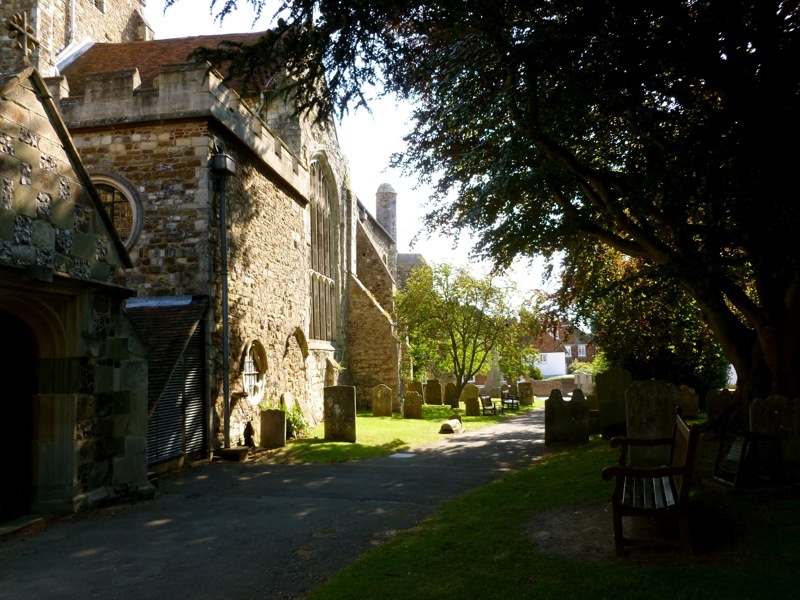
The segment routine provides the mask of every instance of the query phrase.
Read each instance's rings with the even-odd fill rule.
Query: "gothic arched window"
[[[314,339],[331,341],[333,336],[335,285],[335,252],[332,217],[333,215],[331,194],[324,170],[319,161],[315,161],[310,164],[311,187],[310,192],[311,208],[311,261],[310,286],[311,304],[310,337]]]

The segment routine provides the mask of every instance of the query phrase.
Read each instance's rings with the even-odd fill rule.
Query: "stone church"
[[[364,406],[373,387],[382,383],[400,392],[400,344],[390,315],[397,278],[396,195],[388,184],[376,192],[376,217],[351,192],[348,162],[338,146],[335,124],[313,125],[265,93],[244,98],[235,84],[225,85],[220,74],[186,61],[196,46],[213,46],[226,39],[247,42],[259,33],[158,40],[142,15],[145,0],[16,0],[0,5],[5,35],[0,42],[0,165],[3,180],[0,213],[0,370],[7,388],[1,403],[14,456],[0,492],[0,522],[25,514],[72,511],[117,497],[152,494],[147,475],[243,442],[249,430],[258,441],[260,409],[281,402],[298,407],[312,424],[321,421],[324,386],[355,385],[359,405]]]

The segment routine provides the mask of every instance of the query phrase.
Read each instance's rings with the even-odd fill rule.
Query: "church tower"
[[[397,194],[390,184],[385,183],[380,185],[376,193],[376,218],[378,222],[391,237],[397,243]]]
[[[17,0],[0,4],[0,18],[3,36],[11,38],[21,45],[26,44],[30,51],[26,60],[45,77],[58,74],[58,69],[69,62],[72,58],[93,43],[144,41],[154,39],[153,31],[143,17],[146,0]],[[1,43],[0,48],[0,71],[6,71],[22,67],[23,54],[12,43]]]

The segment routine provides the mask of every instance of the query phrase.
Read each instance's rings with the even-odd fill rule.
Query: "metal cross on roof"
[[[6,24],[7,29],[11,32],[11,36],[15,35],[17,39],[14,43],[15,47],[23,51],[23,60],[26,65],[30,65],[29,57],[31,53],[40,43],[34,36],[34,29],[28,24],[26,12],[22,12],[12,16]]]

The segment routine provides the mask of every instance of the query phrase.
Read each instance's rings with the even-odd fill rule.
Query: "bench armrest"
[[[615,437],[610,440],[611,448],[620,447],[620,453],[618,459],[618,466],[626,466],[628,450],[629,446],[651,447],[665,445],[670,445],[672,442],[672,438],[653,438],[649,439],[620,437]]]

